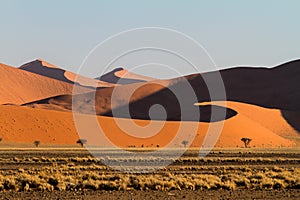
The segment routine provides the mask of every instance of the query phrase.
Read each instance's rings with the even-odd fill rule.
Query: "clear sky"
[[[300,57],[300,1],[294,0],[253,0],[249,1],[233,0],[223,1],[219,0],[201,1],[197,0],[193,1],[159,0],[144,1],[138,0],[106,0],[50,0],[46,1],[34,0],[0,0],[0,22],[1,26],[0,33],[0,62],[14,66],[19,66],[25,62],[39,58],[72,71],[76,71],[89,51],[96,45],[108,37],[121,31],[139,27],[162,27],[174,29],[189,35],[203,45],[213,58],[219,68],[241,65],[271,66]]]

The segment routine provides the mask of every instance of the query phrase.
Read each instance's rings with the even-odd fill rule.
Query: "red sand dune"
[[[216,71],[202,74],[196,74],[169,80],[157,80],[146,82],[142,82],[100,89],[95,93],[88,93],[74,96],[74,106],[76,111],[84,113],[93,113],[95,102],[95,112],[99,115],[139,119],[150,119],[161,120],[165,119],[175,121],[183,120],[188,121],[200,121],[197,115],[204,107],[195,107],[194,103],[198,102],[217,101],[222,101],[226,100],[258,105],[262,107],[273,108],[283,110],[300,110],[300,94],[298,91],[298,83],[300,83],[300,61],[293,61],[271,69],[265,68],[236,68],[221,70],[220,74],[224,82],[224,88],[226,92],[226,97],[218,94],[211,99],[208,88],[204,80],[215,83],[218,75]],[[37,102],[34,104],[54,104],[56,108],[62,104],[64,108],[72,109],[72,97],[65,96],[58,99],[55,97],[50,100]],[[155,110],[150,118],[149,111],[152,106],[158,104],[165,108],[166,118],[161,112],[161,110]],[[227,118],[234,116],[234,111],[226,109]],[[289,119],[289,115],[284,115],[285,119],[290,123],[294,123],[294,119]],[[125,111],[129,107],[129,114]],[[209,112],[205,110],[204,111],[209,116]],[[221,115],[224,110],[220,109]],[[186,111],[182,115],[182,110]],[[50,108],[52,105],[46,105]],[[131,95],[130,91],[134,91]],[[298,127],[296,123],[295,127]]]
[[[224,128],[229,130],[227,131],[237,136],[239,135],[243,137],[249,137],[253,139],[252,145],[259,145],[259,146],[266,145],[271,145],[271,140],[268,144],[268,138],[264,138],[266,139],[260,144],[258,142],[255,135],[264,135],[267,133],[272,134],[270,133],[280,136],[276,138],[284,138],[293,141],[296,145],[300,145],[299,141],[300,137],[299,132],[290,125],[284,118],[281,114],[281,111],[278,109],[270,109],[244,103],[227,101],[228,102],[211,102],[199,103],[205,105],[207,104],[220,105],[224,106],[225,103],[227,107],[233,109],[238,112],[237,116],[229,120],[226,120]],[[229,134],[226,139],[230,140]]]
[[[127,70],[123,68],[116,68],[110,72],[103,75],[97,78],[99,80],[105,81],[106,82],[115,84],[119,84],[123,85],[124,84],[128,84],[140,82],[144,82],[156,80],[153,78],[149,77],[140,75],[130,72]]]
[[[128,118],[150,120],[148,119],[161,120],[166,119],[170,121],[193,121],[212,122],[230,118],[237,114],[234,110],[225,108],[220,106],[214,106],[217,112],[224,113],[224,119],[222,115],[211,118],[211,106],[194,106],[196,99],[185,98],[179,103],[176,96],[168,89],[165,87],[173,87],[168,85],[174,84],[175,81],[163,80],[159,80],[150,82],[130,84],[97,90],[96,93],[86,93],[73,96],[69,95],[65,95],[46,99],[40,101],[32,102],[25,106],[58,110],[72,110],[72,104],[75,106],[74,111],[87,114],[94,113],[94,103],[96,100],[95,112],[97,115],[118,117],[123,118]],[[151,111],[151,117],[149,111],[153,105],[160,104],[166,112],[166,116],[160,113],[162,109]],[[134,91],[132,96],[128,96],[130,91]],[[129,103],[129,112],[126,112],[126,108]],[[182,110],[181,109],[185,110],[184,115],[181,114]],[[185,87],[185,83],[179,87]],[[179,78],[176,81],[180,84]]]
[[[115,86],[117,84],[128,84],[138,82],[143,82],[147,81],[156,80],[153,78],[144,76],[132,73],[122,68],[117,68],[95,79],[90,78],[79,75],[69,71],[63,69],[59,67],[49,63],[41,59],[36,60],[23,65],[18,68],[24,70],[44,76],[62,81],[73,84],[77,83],[83,86],[94,87],[101,87],[99,88]]]
[[[54,96],[66,94],[72,94],[73,90],[73,85],[68,83],[49,78],[29,72],[12,67],[0,63],[0,81],[1,79],[0,88],[0,104],[22,104]],[[78,89],[83,92],[87,90]]]
[[[300,135],[299,132],[292,127],[284,118],[281,113],[281,110],[277,109],[269,109],[249,104],[242,103],[236,102],[227,102],[227,107],[232,108],[230,109],[238,110],[238,113],[258,123],[262,126],[271,131],[279,135],[280,136],[287,138],[294,137],[299,137],[300,139]]]
[[[74,72],[67,71],[47,62],[40,59],[36,60],[25,64],[18,68],[27,71],[47,77],[58,80],[73,84],[77,83],[83,86],[94,87],[109,87],[114,85],[107,82],[101,81],[95,79],[89,78],[73,73]]]
[[[96,115],[103,115],[98,117],[99,122],[107,135],[113,143],[119,146],[139,145],[149,146],[158,145],[165,146],[172,140],[181,124],[186,127],[186,132],[175,139],[175,146],[181,146],[181,141],[187,139],[196,126],[197,132],[195,140],[189,142],[193,146],[208,146],[203,141],[209,126],[214,130],[224,122],[224,126],[216,147],[231,147],[242,146],[241,137],[249,137],[253,139],[251,144],[258,147],[270,147],[291,146],[295,145],[295,140],[299,141],[299,123],[300,95],[298,91],[298,86],[300,82],[300,61],[293,61],[271,69],[263,68],[233,68],[220,71],[227,95],[228,105],[220,107],[212,106],[194,106],[196,102],[211,102],[227,100],[220,96],[210,98],[207,86],[204,80],[215,81],[217,73],[213,72],[202,74],[196,74],[169,80],[153,80],[146,82],[137,81],[133,83],[98,89],[95,94],[90,92],[73,95],[61,95],[47,98],[43,98],[25,105],[36,108],[8,106],[1,106],[2,118],[0,129],[4,129],[3,134],[9,142],[18,139],[8,133],[22,134],[22,127],[29,126],[23,134],[31,134],[36,133],[44,143],[61,143],[51,141],[47,138],[57,137],[61,137],[61,142],[73,144],[77,137],[72,119],[72,113],[56,111],[72,111],[72,99],[74,103],[75,112],[86,114],[93,114],[94,104]],[[168,122],[158,121],[152,121],[153,127],[155,129],[165,123],[162,130],[157,134],[147,139],[132,137],[116,126],[115,119],[109,116],[124,118],[118,120],[130,126],[130,118],[134,118],[133,122],[143,126],[149,125],[149,119],[161,120],[166,118]],[[86,139],[91,142],[97,141],[97,129],[92,129],[92,115],[80,115],[87,116],[84,120],[83,128],[89,132]],[[24,113],[32,116],[27,119],[35,118],[35,115],[48,119],[48,123],[36,122],[37,126],[43,127],[43,131],[38,132],[39,129],[33,129],[28,120],[23,117]],[[62,124],[62,127],[68,127],[70,132],[64,130],[69,137],[55,136],[60,129],[56,124]],[[217,109],[218,115],[213,120],[209,120],[211,108]],[[157,104],[162,105],[165,110],[165,116],[160,109],[150,109]],[[138,129],[130,128],[137,135],[146,134]],[[24,140],[29,141],[33,136],[26,138],[21,136]],[[209,134],[213,136],[217,133],[213,131]],[[129,106],[129,115],[125,110]],[[190,88],[195,93],[193,98]],[[226,114],[225,121],[221,114]],[[182,114],[181,109],[187,112]],[[47,69],[55,69],[51,66]],[[48,110],[38,109],[47,108]]]

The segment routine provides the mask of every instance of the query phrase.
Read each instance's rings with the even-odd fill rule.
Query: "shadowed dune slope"
[[[291,110],[295,111],[300,109],[300,94],[298,89],[300,81],[300,61],[298,60],[283,64],[273,68],[253,68],[241,67],[222,70],[218,72],[212,72],[201,74],[196,74],[168,80],[158,80],[136,83],[97,90],[96,93],[90,93],[74,96],[74,99],[76,111],[84,113],[93,113],[94,105],[96,101],[95,113],[99,115],[141,119],[148,119],[150,118],[158,120],[164,119],[177,121],[175,120],[199,121],[199,108],[193,105],[197,102],[222,101],[226,100],[246,103],[268,108],[274,108],[282,110]],[[55,102],[55,106],[62,104],[64,108],[71,108],[71,97],[58,100],[52,100],[47,103]],[[218,77],[223,77],[224,88],[217,86]],[[206,82],[211,83],[210,87],[216,94],[211,98]],[[165,109],[153,109],[156,104],[162,105]],[[226,90],[226,98],[220,94],[222,89]],[[220,116],[225,113],[220,111]],[[286,116],[285,120],[290,120]],[[35,102],[37,105],[41,102]],[[149,117],[149,110],[151,115]]]
[[[59,95],[68,94],[72,94],[73,90],[73,85],[68,83],[49,78],[32,73],[2,64],[0,64],[0,104],[22,104]],[[87,90],[79,87],[78,91],[86,92]]]
[[[27,106],[33,108],[38,108],[52,110],[63,111],[70,112],[72,109],[72,95],[59,95],[57,96],[48,98],[41,100],[30,102],[21,105],[23,106]]]
[[[294,142],[280,136],[260,125],[260,124],[241,114],[222,122],[207,123],[197,122],[180,122],[168,121],[164,123],[157,121],[151,121],[154,128],[159,127],[163,124],[162,128],[154,135],[146,138],[141,138],[147,131],[140,132],[140,129],[134,129],[130,132],[140,137],[135,137],[126,133],[124,130],[119,128],[115,121],[115,118],[99,116],[96,118],[105,134],[105,136],[99,136],[99,128],[93,124],[93,116],[89,115],[82,115],[83,130],[88,130],[82,135],[77,135],[73,118],[72,113],[41,109],[34,109],[26,107],[16,106],[6,106],[0,105],[0,136],[4,142],[27,142],[31,143],[35,140],[39,140],[44,144],[74,144],[78,138],[87,138],[88,144],[92,145],[111,146],[111,144],[103,142],[103,137],[107,137],[115,145],[126,147],[132,145],[139,147],[142,145],[150,147],[158,145],[162,147],[166,145],[174,139],[174,145],[171,147],[182,147],[181,141],[186,140],[186,136],[196,131],[196,135],[194,139],[189,141],[192,147],[199,147],[204,145],[203,140],[207,134],[208,128],[211,128],[214,136],[218,136],[215,130],[220,125],[222,129],[222,123],[224,122],[220,137],[216,139],[216,147],[235,147],[244,145],[240,140],[243,137],[249,137],[253,139],[251,143],[252,146],[263,147],[293,146]],[[145,126],[149,124],[149,120],[133,120],[133,122],[141,126]],[[185,128],[182,135],[177,135],[180,126],[184,126]],[[130,123],[130,119],[117,119],[126,124]]]
[[[73,96],[75,112],[90,114],[96,113],[97,115],[108,116],[112,116],[122,118],[128,118],[150,120],[148,119],[157,120],[180,121],[190,121],[213,122],[230,118],[238,114],[233,110],[220,106],[194,106],[194,101],[192,101],[188,98],[183,98],[180,104],[172,91],[165,87],[170,81],[160,81],[132,84],[124,86],[117,86],[113,88],[109,88],[98,90],[94,93],[88,93]],[[64,95],[33,102],[24,105],[32,107],[59,110],[72,110],[72,95]],[[157,104],[161,105],[156,109],[152,109],[152,106]],[[217,115],[211,115],[212,107]],[[132,95],[127,98],[130,91],[134,91]]]
[[[299,109],[298,111],[293,111],[281,110],[281,114],[283,117],[289,124],[290,125],[296,130],[300,133],[300,113]]]
[[[151,81],[156,80],[153,78],[144,76],[133,73],[126,70],[122,68],[117,68],[97,78],[96,79],[104,81],[110,83],[117,84],[121,84],[121,85],[125,84],[129,84],[134,83]]]
[[[34,73],[47,77],[58,80],[73,84],[75,83],[78,84],[82,86],[91,87],[109,87],[114,85],[107,82],[101,81],[95,79],[89,78],[67,71],[40,59],[36,60],[25,64],[18,68],[20,69]]]
[[[300,95],[299,91],[300,77],[300,60],[296,60],[278,66],[273,68],[258,68],[240,67],[222,70],[220,72],[222,79],[223,79],[228,101],[244,102],[245,103],[257,105],[268,108],[275,108],[285,110],[300,110]],[[198,97],[199,102],[210,101],[223,100],[222,97],[217,97],[213,99],[209,98],[207,89],[204,85],[203,79],[213,82],[216,77],[216,72],[209,72],[211,73],[206,73],[201,76],[192,76],[190,81],[194,88]]]

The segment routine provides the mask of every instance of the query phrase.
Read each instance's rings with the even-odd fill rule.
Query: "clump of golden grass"
[[[268,158],[258,157],[207,157],[203,158],[191,157],[182,157],[178,159],[171,158],[149,157],[133,157],[135,158],[121,157],[114,158],[108,156],[96,158],[92,157],[45,157],[22,157],[4,158],[0,158],[0,162],[36,163],[68,163],[81,164],[86,163],[90,164],[95,163],[93,164],[104,163],[148,163],[163,162],[179,164],[183,164],[187,163],[190,165],[204,165],[214,163],[243,163],[243,165],[249,163],[254,164],[256,163],[261,164],[261,163],[273,165],[284,163],[287,163],[291,161],[295,162],[300,163],[300,158],[279,158],[275,157],[271,158],[267,157]]]
[[[0,171],[0,190],[31,191],[29,190],[50,191],[54,190],[71,191],[88,189],[91,190],[164,190],[162,191],[189,189],[189,190],[218,189],[223,189],[232,190],[245,188],[246,189],[262,189],[266,190],[275,189],[300,189],[300,169],[296,168],[284,168],[274,167],[259,169],[253,169],[246,166],[242,167],[227,166],[216,169],[216,173],[197,173],[202,172],[200,166],[198,171],[189,173],[176,173],[172,171],[161,171],[156,173],[140,174],[129,174],[118,172],[109,171],[105,166],[90,165],[85,166],[63,165],[55,165],[34,169],[24,170],[20,169],[15,173],[8,174]]]

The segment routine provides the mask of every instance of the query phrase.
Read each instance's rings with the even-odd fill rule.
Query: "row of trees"
[[[244,144],[245,148],[248,148],[250,144],[250,142],[253,140],[250,138],[241,138],[241,140]],[[184,140],[184,142],[183,140],[181,144],[185,146],[183,147],[186,147],[188,143],[188,141]]]
[[[81,145],[82,147],[85,143],[86,145],[87,140],[83,139],[79,139],[76,143]],[[37,148],[39,146],[41,142],[37,140],[36,139],[33,143]],[[0,138],[0,143],[2,140],[2,138]]]
[[[245,148],[248,148],[250,144],[250,143],[252,140],[251,138],[247,138],[243,137],[245,138],[241,138],[241,140],[244,144]],[[87,140],[85,139],[78,139],[76,143],[81,145],[83,147],[87,142]],[[186,147],[188,143],[188,141],[187,140],[183,140],[181,144],[186,148]],[[34,140],[34,144],[37,148],[40,144],[40,141],[36,140],[35,142]],[[0,138],[0,143],[2,140],[2,138]],[[136,147],[134,146],[128,146],[131,147]],[[143,147],[144,147],[144,145],[140,146]],[[158,147],[159,147],[159,145],[155,146]]]

